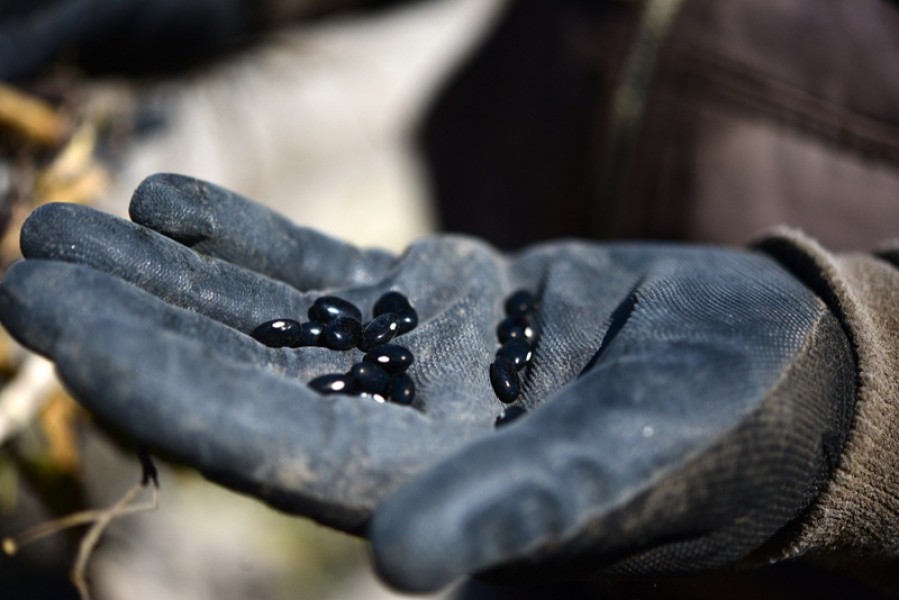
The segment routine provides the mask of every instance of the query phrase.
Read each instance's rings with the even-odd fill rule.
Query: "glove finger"
[[[290,352],[268,349],[220,323],[170,305],[115,278],[83,266],[46,261],[25,261],[10,268],[0,289],[0,314],[13,335],[55,361],[61,377],[75,397],[102,420],[161,454],[197,467],[213,480],[258,497],[284,510],[302,514],[343,530],[358,532],[379,500],[442,452],[464,442],[463,431],[442,426],[413,409],[350,396],[321,396],[306,386],[306,378],[334,368],[326,363],[349,360],[348,355],[313,348]]]
[[[84,264],[122,279],[174,305],[196,311],[241,331],[250,332],[261,323],[276,318],[301,318],[313,299],[287,285],[232,264],[199,255],[188,248],[148,229],[87,207],[68,204],[47,204],[34,211],[22,228],[21,243],[23,254],[28,258],[48,259]]]
[[[388,252],[380,250],[362,250],[310,229],[296,226],[278,214],[233,192],[203,181],[175,174],[156,174],[145,179],[135,191],[129,210],[134,221],[186,245],[203,254],[225,260],[284,282],[300,290],[320,289],[368,284],[382,278],[394,263],[395,257]]]
[[[0,319],[13,336],[24,345],[45,356],[55,357],[57,343],[83,321],[99,313],[112,315],[121,320],[130,320],[150,328],[169,330],[203,343],[230,359],[303,382],[326,373],[347,371],[352,362],[352,356],[346,353],[331,352],[322,348],[270,348],[228,326],[195,312],[176,307],[117,278],[83,265],[41,260],[27,260],[12,265],[5,274],[0,291]],[[112,329],[104,337],[118,335]]]
[[[662,573],[720,566],[741,558],[775,534],[817,494],[838,455],[853,396],[852,352],[842,330],[821,302],[788,277],[755,279],[761,261],[750,256],[731,265],[733,273],[716,270],[712,256],[693,281],[648,278],[629,302],[623,321],[589,370],[521,420],[471,445],[402,487],[379,508],[369,529],[375,564],[383,579],[401,589],[416,592],[435,590],[462,575],[490,571],[512,574],[521,583],[534,573],[551,578],[595,574],[608,565],[625,565],[620,572]],[[697,303],[686,302],[682,284],[691,289]],[[743,284],[724,285],[731,276]]]
[[[72,335],[72,327],[100,312],[157,329],[165,329],[199,341],[230,359],[305,383],[320,375],[347,372],[362,356],[356,352],[336,352],[323,348],[270,348],[224,324],[193,311],[179,308],[119,279],[84,265],[31,259],[14,264],[6,273],[0,291],[0,321],[24,345],[45,356],[55,357],[57,343],[65,335]],[[408,372],[418,388],[415,406],[432,420],[441,421],[448,427],[466,420],[474,421],[468,428],[489,431],[495,417],[502,409],[498,400],[489,397],[483,359],[476,351],[480,338],[477,322],[452,323],[455,310],[452,306],[447,310],[448,316],[439,316],[405,336],[401,343],[415,350],[416,361]],[[441,337],[446,328],[455,332],[451,340]],[[481,378],[467,378],[460,375],[469,372],[481,373]],[[445,358],[449,352],[457,357],[452,363]],[[466,351],[456,351],[455,344],[461,345]],[[111,330],[106,337],[117,333]]]
[[[78,327],[78,335],[65,336],[58,342],[54,358],[61,378],[77,399],[100,418],[159,454],[195,467],[220,484],[257,497],[282,510],[308,516],[328,526],[358,533],[382,497],[424,466],[452,440],[416,410],[349,396],[316,394],[304,384],[231,359],[180,334],[106,316],[95,316]],[[112,330],[117,334],[107,342],[96,341]]]

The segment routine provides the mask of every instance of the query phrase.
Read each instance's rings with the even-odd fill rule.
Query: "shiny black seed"
[[[374,347],[366,353],[364,357],[365,361],[373,363],[385,369],[388,373],[395,374],[406,370],[414,361],[414,356],[408,349],[401,346],[390,344]]]
[[[520,316],[510,316],[503,319],[497,327],[497,336],[500,342],[504,343],[512,339],[524,339],[530,341],[534,341],[538,334],[537,327],[530,322],[527,318]]]
[[[401,293],[394,291],[389,291],[382,295],[375,303],[373,309],[373,315],[377,316],[388,312],[399,313],[411,307],[411,305],[406,297]]]
[[[415,394],[415,388],[414,383],[411,378],[407,373],[400,373],[393,376],[390,380],[387,391],[389,401],[396,404],[405,405],[409,405],[413,402]]]
[[[299,322],[289,319],[276,319],[261,324],[252,331],[251,336],[258,341],[269,347],[296,347],[300,345],[299,343],[302,335],[301,326]]]
[[[399,326],[398,335],[413,330],[418,324],[418,315],[414,308],[409,307],[405,312],[399,313]]]
[[[526,325],[521,317],[506,317],[501,321],[497,327],[497,336],[500,342],[504,343],[511,339],[524,339],[525,329]]]
[[[309,387],[322,394],[333,394],[337,393],[346,394],[352,394],[356,392],[352,379],[342,374],[328,374],[313,379],[308,384]]]
[[[400,318],[394,313],[385,313],[376,317],[371,321],[365,325],[362,336],[362,341],[359,347],[365,351],[369,350],[373,347],[386,344],[392,340],[399,332]]]
[[[352,379],[358,389],[362,392],[373,394],[384,394],[390,380],[390,375],[382,368],[373,363],[365,362],[360,362],[353,365],[348,374]]]
[[[362,314],[358,307],[346,300],[333,296],[324,296],[316,299],[308,311],[308,315],[311,320],[327,323],[340,317],[351,317],[358,321],[362,322]]]
[[[523,339],[517,338],[513,338],[503,344],[497,352],[496,356],[504,356],[512,361],[518,371],[525,366],[532,359],[532,349],[530,344]]]
[[[322,330],[319,340],[319,345],[334,350],[348,350],[354,348],[361,342],[362,336],[362,325],[357,319],[350,317],[339,317],[326,324]]]
[[[497,396],[503,403],[511,403],[520,395],[520,383],[516,367],[510,359],[504,356],[498,356],[490,366],[490,381]]]
[[[501,344],[504,344],[510,340],[520,339],[521,340],[525,339],[525,329],[528,325],[527,320],[523,317],[505,317],[496,327],[496,336]]]
[[[518,290],[509,296],[506,301],[504,307],[507,316],[526,316],[536,310],[536,299],[533,294],[526,290]]]
[[[508,424],[524,415],[527,411],[522,407],[517,405],[513,405],[507,407],[499,417],[498,416],[495,422],[495,427],[500,427]]]
[[[325,324],[315,321],[309,321],[301,325],[301,333],[298,346],[318,346],[321,334],[324,328]]]
[[[527,324],[525,328],[525,339],[526,339],[533,344],[537,339],[540,336],[541,330],[535,318],[533,317],[526,318]]]
[[[399,316],[400,320],[400,326],[397,335],[405,333],[415,328],[418,323],[418,315],[405,296],[398,292],[390,291],[381,296],[375,304],[373,310],[373,316],[376,317],[386,313],[393,313]]]
[[[379,403],[384,403],[388,400],[382,395],[377,393],[373,394],[365,392],[359,394],[361,397],[371,399]]]

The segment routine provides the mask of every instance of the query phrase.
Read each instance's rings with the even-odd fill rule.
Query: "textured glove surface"
[[[209,184],[173,175],[157,175],[142,183],[131,204],[132,223],[76,205],[48,205],[35,211],[21,233],[26,260],[9,270],[0,289],[0,319],[19,340],[55,361],[61,376],[77,399],[108,423],[158,452],[195,466],[212,479],[333,527],[370,536],[376,567],[387,581],[406,590],[432,590],[465,573],[484,573],[514,582],[599,572],[660,573],[719,566],[747,556],[806,508],[838,459],[853,397],[853,359],[843,332],[821,301],[769,258],[752,252],[667,245],[554,242],[508,257],[473,239],[446,236],[423,239],[400,256],[354,248],[288,222],[259,206]],[[305,320],[306,309],[319,295],[332,294],[351,300],[367,313],[378,296],[391,289],[407,294],[419,313],[420,326],[396,340],[416,354],[411,372],[421,410],[346,396],[319,396],[305,384],[317,375],[346,371],[362,354],[316,348],[270,349],[246,335],[263,321],[285,317]],[[524,418],[497,430],[493,422],[504,410],[487,376],[506,295],[522,287],[538,295],[540,335],[532,363],[522,371]]]

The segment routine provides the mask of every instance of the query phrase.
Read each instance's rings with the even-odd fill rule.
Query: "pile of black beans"
[[[521,386],[519,373],[532,359],[533,351],[539,336],[539,331],[535,316],[538,306],[535,296],[527,290],[518,290],[509,296],[504,303],[505,317],[497,327],[497,335],[500,345],[493,362],[490,366],[490,381],[497,396],[503,403],[510,404],[519,397]],[[524,414],[525,408],[514,406],[506,409],[496,422],[497,426],[505,424]]]
[[[397,404],[410,405],[414,399],[415,391],[414,383],[406,371],[414,361],[414,356],[407,348],[391,343],[395,337],[414,329],[418,323],[417,313],[405,296],[394,290],[381,296],[373,307],[373,318],[363,325],[361,310],[350,302],[335,296],[326,296],[316,299],[308,311],[309,321],[303,323],[285,318],[272,320],[258,326],[251,334],[254,339],[270,347],[292,347],[316,346],[344,352],[357,348],[365,353],[363,360],[353,365],[349,372],[324,375],[309,381],[310,387],[322,394],[344,394],[370,397],[380,402],[390,401]]]

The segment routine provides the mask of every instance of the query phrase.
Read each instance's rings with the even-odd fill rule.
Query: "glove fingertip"
[[[176,234],[186,229],[194,230],[204,222],[199,217],[198,204],[208,193],[209,184],[188,176],[172,173],[158,173],[149,176],[140,183],[133,194],[129,207],[129,216],[134,222],[167,234]]]
[[[30,288],[30,283],[33,279],[33,271],[31,262],[20,261],[11,265],[5,272],[0,290],[0,321],[7,330],[19,341],[23,340],[23,330],[28,331],[28,327],[23,327],[23,322],[28,320],[26,315],[27,311],[28,299],[31,295]]]
[[[43,257],[47,252],[47,248],[57,243],[61,236],[56,233],[60,226],[65,226],[77,218],[77,212],[81,207],[70,203],[52,202],[40,206],[30,213],[21,227],[19,244],[21,252],[26,258]]]
[[[557,536],[565,527],[564,503],[555,490],[546,487],[551,479],[520,450],[526,447],[540,455],[539,441],[531,435],[517,433],[486,440],[452,457],[402,488],[384,502],[373,517],[369,530],[375,568],[385,582],[403,591],[416,593],[436,591],[462,576],[483,571],[519,558]]]
[[[398,590],[409,593],[426,593],[433,592],[449,584],[464,573],[459,567],[459,544],[445,539],[445,532],[439,530],[439,525],[428,520],[422,513],[410,514],[404,510],[405,506],[394,504],[377,511],[369,526],[368,536],[371,541],[371,550],[373,566],[381,580]]]
[[[152,208],[157,197],[166,197],[172,194],[182,194],[186,192],[195,192],[201,181],[192,177],[175,173],[162,172],[150,175],[143,179],[134,191],[129,211],[146,211]]]
[[[63,315],[55,299],[65,294],[72,295],[65,274],[72,266],[52,261],[28,260],[17,262],[10,266],[4,274],[0,292],[0,322],[18,342],[38,353],[47,356],[51,354],[62,327],[72,318],[77,324],[79,315]]]

